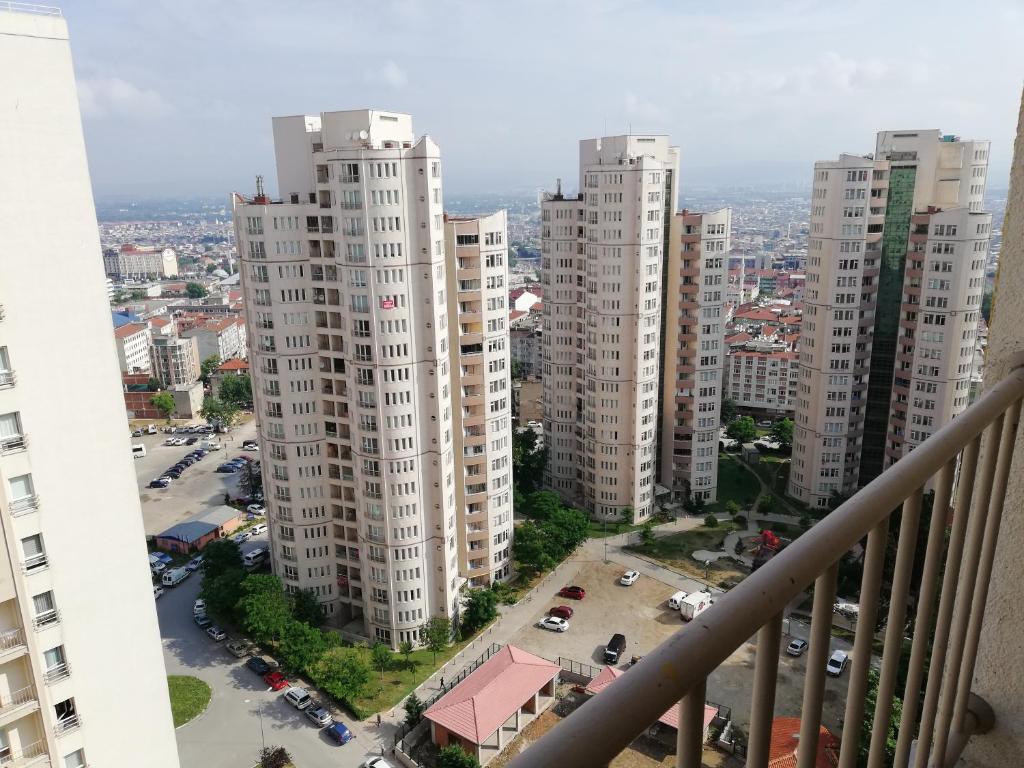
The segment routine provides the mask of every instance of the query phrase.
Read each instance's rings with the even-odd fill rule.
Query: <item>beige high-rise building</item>
[[[26,5],[23,10],[0,9],[0,454],[0,525],[4,541],[0,558],[0,764],[70,768],[140,764],[162,768],[179,766],[143,528],[102,265],[95,256],[100,247],[66,24],[58,10]],[[53,349],[70,350],[77,372],[71,398],[66,378],[55,375]],[[69,434],[87,435],[88,448],[68,458]]]
[[[633,521],[642,521],[652,514],[655,494],[659,409],[663,271],[678,174],[678,153],[665,136],[627,135],[580,141],[579,195],[547,194],[542,202],[542,272],[544,288],[543,378],[545,444],[549,450],[545,484],[598,519],[617,518],[626,507],[632,509]]]
[[[679,212],[671,220],[666,280],[664,357],[662,403],[660,484],[671,490],[676,498],[697,497],[709,502],[717,500],[718,452],[725,351],[724,344],[725,307],[728,284],[728,255],[730,248],[731,214],[730,208],[706,213]]]
[[[172,335],[170,336],[152,336],[149,348],[151,363],[151,371],[164,388],[194,384],[200,377],[201,371],[200,357],[197,339],[193,337],[185,338]]]
[[[330,620],[396,647],[404,640],[418,642],[420,629],[432,615],[454,616],[462,583],[482,584],[509,574],[507,543],[495,540],[500,532],[511,536],[511,476],[506,314],[488,302],[506,292],[504,215],[444,223],[440,150],[430,137],[414,137],[411,116],[371,109],[273,119],[280,199],[234,197],[234,208],[267,498],[274,569],[289,590],[310,589],[319,597]],[[454,254],[445,238],[455,238]]]
[[[792,466],[788,492],[814,507],[827,507],[836,494],[846,495],[869,482],[967,406],[991,226],[991,215],[982,211],[990,144],[985,141],[969,141],[934,130],[879,132],[874,156],[841,155],[838,161],[815,164]]]

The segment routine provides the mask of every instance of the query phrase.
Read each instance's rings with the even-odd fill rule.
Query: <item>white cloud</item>
[[[630,91],[625,94],[625,111],[628,116],[651,122],[656,122],[663,121],[665,116],[663,110],[657,105],[638,96]]]
[[[397,63],[392,60],[388,60],[378,70],[367,73],[366,79],[370,82],[383,84],[394,89],[401,89],[408,83],[408,77],[406,73]]]
[[[87,119],[115,116],[125,118],[146,119],[166,115],[171,111],[169,105],[157,91],[138,87],[132,83],[117,77],[95,77],[79,79],[77,83],[80,106],[83,117]]]

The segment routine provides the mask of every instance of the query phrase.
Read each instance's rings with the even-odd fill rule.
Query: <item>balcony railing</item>
[[[816,765],[839,560],[867,536],[857,622],[845,707],[839,766],[857,766],[862,737],[870,766],[907,766],[913,751],[913,768],[954,765],[971,736],[990,730],[996,714],[971,689],[1024,391],[1024,367],[1018,367],[957,417],[736,586],[681,631],[655,649],[594,700],[555,727],[511,762],[510,767],[606,765],[677,701],[679,714],[676,763],[681,768],[701,765],[705,695],[708,677],[732,654],[756,634],[756,659],[753,677],[746,765],[751,768],[768,766],[784,613],[788,604],[813,584],[813,605],[797,753],[797,768],[812,768]],[[899,522],[899,534],[890,581],[884,641],[872,727],[862,729],[875,631],[891,522]],[[924,555],[914,613],[912,639],[903,690],[897,692],[913,569]],[[893,695],[899,695],[904,703],[893,757],[886,755]],[[925,487],[935,492],[923,554],[917,551]]]
[[[33,617],[33,626],[38,631],[60,622],[60,614],[58,610],[54,609],[39,614]]]
[[[70,676],[70,666],[65,663],[61,663],[46,670],[44,674],[44,679],[47,684],[50,684],[66,678]]]
[[[42,570],[48,566],[48,559],[46,553],[42,553],[25,558],[22,564],[23,572],[27,574]]]
[[[12,517],[17,517],[28,513],[39,508],[39,499],[38,495],[33,494],[13,500],[9,504],[9,510]]]
[[[0,389],[10,388],[14,386],[16,382],[16,375],[13,370],[5,369],[0,371]]]
[[[0,765],[5,765],[18,766],[32,764],[36,764],[36,759],[47,755],[47,747],[45,741],[41,740],[24,746],[19,749],[11,749],[2,757],[0,757]],[[3,5],[0,3],[0,10],[3,10]]]
[[[25,635],[23,629],[19,627],[18,628],[10,629],[0,633],[0,654],[25,645]]]
[[[13,709],[36,700],[36,696],[35,687],[30,685],[26,687],[16,690],[6,695],[0,696],[0,714],[4,714]]]
[[[0,455],[10,453],[21,451],[27,449],[28,440],[26,435],[16,435],[0,439]]]
[[[74,714],[58,719],[54,726],[55,733],[59,736],[69,733],[81,727],[82,721],[80,714],[74,713]]]

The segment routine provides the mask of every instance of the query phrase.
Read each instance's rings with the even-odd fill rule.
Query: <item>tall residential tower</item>
[[[567,197],[558,192],[546,195],[542,203],[542,272],[545,292],[543,346],[545,443],[549,452],[544,483],[567,499],[579,504],[597,519],[617,518],[625,508],[631,508],[634,523],[652,514],[655,492],[658,434],[665,258],[676,191],[679,159],[677,148],[671,147],[666,136],[626,135],[580,141],[579,196]]]
[[[410,116],[372,109],[278,118],[273,121],[280,199],[273,201],[260,190],[252,200],[235,195],[235,223],[242,271],[265,484],[270,510],[273,565],[289,590],[312,589],[335,624],[349,624],[394,648],[404,640],[418,642],[420,627],[433,615],[454,615],[462,583],[484,584],[508,575],[510,535],[511,483],[506,311],[490,301],[503,295],[506,278],[504,215],[485,217],[473,222],[444,221],[440,148],[428,137],[414,138]]]
[[[879,132],[874,156],[842,155],[838,161],[815,164],[793,453],[789,493],[814,507],[827,507],[835,494],[845,495],[868,483],[967,406],[992,217],[983,211],[989,142],[962,140],[936,130]]]
[[[4,541],[0,558],[0,764],[74,767],[143,764],[157,768],[176,768],[178,760],[139,500],[110,321],[109,306],[66,24],[57,10],[25,5],[24,10],[0,10],[0,491],[0,527]],[[72,397],[65,376],[55,375],[55,349],[63,349],[76,370]],[[88,436],[88,448],[68,455],[70,433]]]

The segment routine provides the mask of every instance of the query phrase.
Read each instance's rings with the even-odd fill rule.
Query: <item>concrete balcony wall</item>
[[[992,732],[972,740],[963,756],[963,764],[969,768],[1024,765],[1024,676],[1019,671],[1021,640],[1024,635],[1024,613],[1020,609],[1020,585],[1024,580],[1024,430],[1017,437],[1006,496],[1005,508],[985,613],[985,620],[972,690],[988,701],[995,711],[996,725]],[[985,388],[989,389],[1007,373],[1024,350],[1024,315],[1017,297],[1024,295],[1024,107],[1022,103],[1011,175],[1010,189],[1003,231],[1003,239],[986,363]]]

